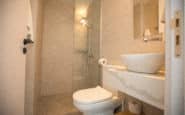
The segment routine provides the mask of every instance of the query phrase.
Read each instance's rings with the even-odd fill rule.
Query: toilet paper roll
[[[98,63],[102,66],[107,65],[107,59],[103,58],[102,58],[100,59],[99,59]]]
[[[129,102],[128,103],[128,108],[130,112],[134,114],[139,115],[141,114],[142,106],[141,104],[133,101]]]

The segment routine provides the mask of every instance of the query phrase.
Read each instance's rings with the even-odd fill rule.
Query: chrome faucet
[[[144,36],[143,35],[143,40],[144,42],[153,41],[162,41],[163,39],[162,40],[163,36],[163,35],[164,34],[160,33],[156,35]]]

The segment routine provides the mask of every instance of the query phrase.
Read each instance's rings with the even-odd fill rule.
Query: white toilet
[[[112,92],[108,91],[105,89],[99,86],[95,87],[97,88],[92,88],[81,90],[78,91],[73,94],[73,102],[76,107],[84,114],[82,115],[113,115],[114,111],[115,108],[119,106],[121,102],[119,98],[118,97],[113,95]]]

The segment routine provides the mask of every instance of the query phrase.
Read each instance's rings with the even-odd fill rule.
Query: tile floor
[[[38,108],[37,115],[82,115],[82,113],[81,113],[73,106],[72,95],[54,95],[56,96],[52,96],[42,97],[39,102],[39,106]]]

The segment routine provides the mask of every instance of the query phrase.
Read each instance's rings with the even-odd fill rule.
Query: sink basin
[[[148,73],[152,74],[153,73],[157,73],[161,68],[164,64],[165,57],[164,54],[160,53],[146,53],[142,54],[131,54],[121,55],[122,60],[124,64],[127,68],[129,71],[138,72],[144,73]]]

